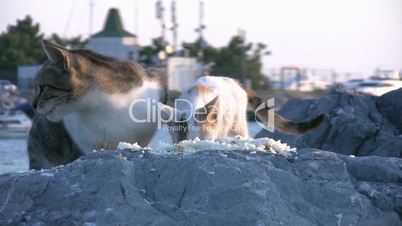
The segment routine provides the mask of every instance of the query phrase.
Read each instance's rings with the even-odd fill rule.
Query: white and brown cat
[[[175,108],[160,103],[159,106],[162,110],[162,118],[167,125],[172,138],[173,142],[177,143],[185,139],[192,139],[196,137],[203,139],[209,139],[224,138],[230,136],[242,136],[244,139],[249,137],[246,112],[248,105],[255,109],[259,109],[255,114],[263,123],[268,124],[268,115],[270,111],[270,106],[263,105],[263,100],[250,92],[248,93],[240,86],[238,82],[228,77],[205,76],[199,78],[190,89],[182,93],[177,102]],[[274,117],[275,129],[285,133],[298,134],[307,132],[319,126],[325,119],[325,114],[320,115],[310,121],[297,123],[284,118],[275,112]]]
[[[167,96],[166,78],[155,70],[146,71],[139,65],[133,62],[125,62],[97,54],[88,50],[68,50],[54,43],[47,41],[43,41],[43,47],[49,59],[39,72],[36,79],[37,91],[33,102],[33,106],[37,113],[34,118],[28,141],[28,151],[31,169],[49,168],[57,165],[69,163],[84,154],[96,149],[106,148],[114,149],[121,140],[146,146],[152,137],[157,126],[155,121],[137,123],[130,119],[129,109],[131,102],[140,99],[146,99],[164,102]],[[136,104],[132,112],[136,118],[147,118],[146,104]]]

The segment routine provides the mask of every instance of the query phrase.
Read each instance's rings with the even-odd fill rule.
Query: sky
[[[334,69],[339,72],[358,72],[368,76],[378,67],[386,69],[402,70],[402,0],[204,0],[204,22],[207,27],[203,35],[211,45],[218,47],[226,45],[232,36],[238,34],[239,29],[245,29],[247,41],[256,43],[261,42],[267,44],[273,55],[263,57],[264,70],[290,65],[306,68],[327,69]],[[40,24],[42,30],[47,36],[54,32],[67,37],[80,35],[87,37],[89,33],[89,24],[90,0],[0,0],[0,32],[6,31],[8,25],[15,24],[17,19],[22,19],[28,14],[32,16],[34,21]],[[120,10],[125,28],[138,35],[139,43],[143,45],[149,44],[151,39],[160,35],[161,29],[158,21],[155,17],[155,0],[92,0],[94,4],[93,9],[93,33],[102,29],[108,9],[115,6]],[[198,25],[199,0],[176,0],[179,38],[179,42],[196,40],[197,36],[194,30]],[[170,21],[170,8],[171,0],[164,0],[166,22]],[[167,31],[167,37],[171,42],[172,34]]]

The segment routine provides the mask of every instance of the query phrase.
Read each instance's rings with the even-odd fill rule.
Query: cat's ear
[[[197,122],[204,122],[215,123],[217,119],[218,113],[218,107],[219,99],[217,95],[214,99],[209,102],[203,107],[195,110],[195,117]]]
[[[55,43],[45,40],[43,40],[42,43],[44,49],[50,61],[56,64],[62,65],[65,70],[66,70],[70,69],[71,65],[72,57],[71,53],[68,50],[61,46]]]

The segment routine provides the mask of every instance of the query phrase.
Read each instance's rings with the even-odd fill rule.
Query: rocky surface
[[[71,164],[44,171],[29,171],[25,173],[0,175],[0,225],[206,225],[397,225],[401,225],[402,209],[402,160],[397,158],[388,158],[375,156],[365,157],[351,157],[313,149],[303,149],[286,157],[263,152],[231,151],[202,151],[183,156],[175,155],[166,156],[132,151],[103,151],[84,156]]]
[[[401,118],[402,110],[402,89],[398,89],[385,94],[380,97],[376,100],[377,106],[388,118],[392,123],[398,130],[400,135],[402,132],[402,116]]]
[[[257,134],[256,137],[270,137],[289,144],[290,146],[300,148],[316,148],[347,155],[365,156],[370,155],[398,157],[402,157],[402,136],[400,136],[402,127],[402,89],[386,94],[379,98],[351,93],[340,88],[335,88],[326,96],[319,99],[309,100],[290,100],[279,110],[280,114],[295,121],[306,121],[321,113],[327,113],[329,119],[317,129],[309,133],[302,135],[289,135],[278,132],[271,133],[265,130]]]

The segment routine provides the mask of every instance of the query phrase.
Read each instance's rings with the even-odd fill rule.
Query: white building
[[[197,78],[201,76],[202,72],[201,64],[197,63],[196,58],[180,57],[170,57],[167,61],[168,86],[169,90],[181,92],[188,89],[194,82]]]
[[[137,61],[139,48],[136,35],[129,32],[124,29],[120,15],[118,9],[113,8],[109,10],[107,18],[105,22],[103,30],[91,36],[91,37],[88,43],[85,47],[103,55],[114,57],[119,59],[126,60]]]

